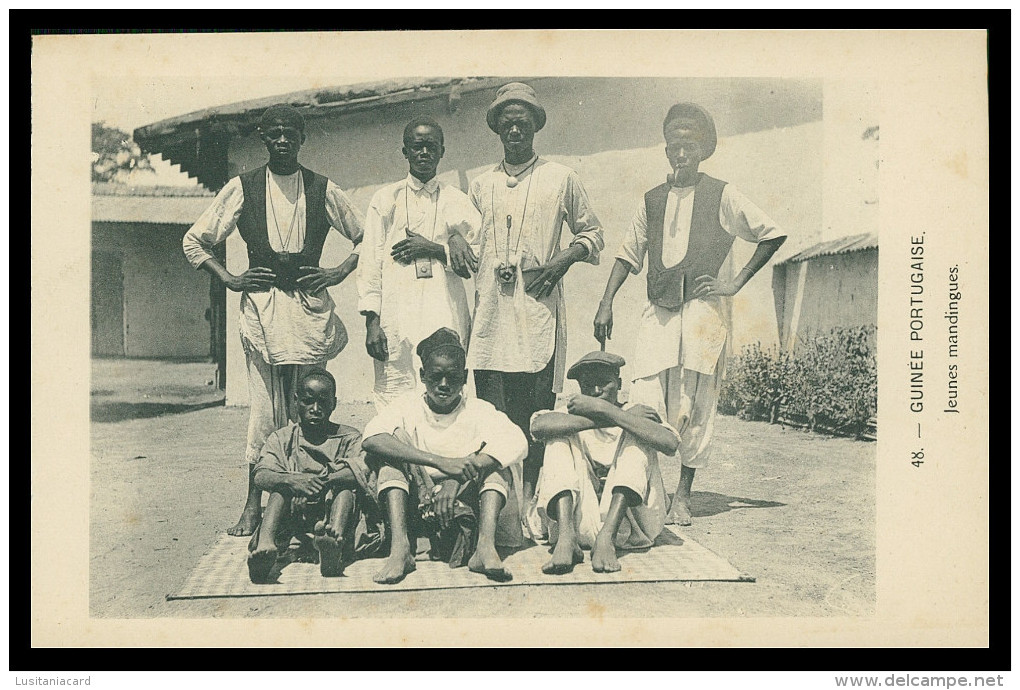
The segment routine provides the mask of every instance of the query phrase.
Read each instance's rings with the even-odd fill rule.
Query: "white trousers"
[[[389,346],[398,348],[386,362],[373,359],[374,371],[374,400],[377,412],[381,412],[385,407],[404,394],[417,388],[419,383],[415,356],[411,346],[406,340],[391,342]]]
[[[595,464],[590,458],[578,434],[546,442],[544,462],[539,478],[536,499],[539,513],[548,526],[549,542],[555,544],[558,538],[558,522],[563,516],[551,516],[549,503],[565,490],[573,496],[574,512],[572,517],[577,532],[578,546],[591,549],[609,511],[614,488],[625,487],[641,498],[642,504],[628,508],[615,540],[617,547],[627,549],[650,547],[665,525],[666,517],[665,490],[659,468],[657,452],[638,443],[626,432],[622,437],[600,497],[598,493],[599,480],[595,472]]]
[[[298,421],[294,395],[301,376],[310,369],[321,368],[325,364],[309,365],[290,364],[284,365],[269,365],[261,355],[242,338],[243,349],[245,354],[248,379],[250,412],[245,456],[249,464],[256,463],[267,438],[271,433],[292,421]]]
[[[710,459],[714,422],[724,366],[725,354],[720,354],[715,373],[710,375],[677,366],[663,371],[656,375],[634,380],[630,386],[630,403],[646,405],[656,410],[663,420],[679,431],[681,440],[677,453],[683,466],[694,468],[706,467]],[[685,429],[677,419],[685,406],[690,418]],[[694,392],[689,402],[684,404],[684,389]]]

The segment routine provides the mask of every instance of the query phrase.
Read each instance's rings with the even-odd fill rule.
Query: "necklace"
[[[282,253],[288,253],[288,249],[289,245],[297,219],[300,199],[302,195],[303,187],[301,176],[297,175],[297,191],[293,215],[289,227],[286,239],[284,239],[282,233],[275,209],[275,205],[273,201],[273,196],[271,190],[267,190],[269,197],[272,214],[277,233],[281,243]],[[270,174],[267,167],[267,181]]]
[[[537,163],[538,157],[536,153],[528,164],[522,169],[515,174],[511,174],[508,170],[505,158],[501,163],[501,166],[505,174],[508,176],[506,182],[507,187],[511,188],[516,187],[519,183],[519,176],[526,172]]]
[[[513,223],[513,214],[506,214],[506,221],[507,234],[506,243],[506,260],[499,263],[496,269],[497,280],[505,285],[512,285],[516,280],[516,263],[511,261],[510,243]],[[529,177],[518,232],[518,236],[513,251],[513,255],[517,254],[523,234],[523,226],[533,179],[537,174],[537,170]],[[494,221],[496,216],[494,209],[494,197],[495,183],[490,189],[490,212]],[[528,167],[534,164],[537,160],[537,155],[535,159]],[[508,183],[508,187],[512,187],[517,184],[512,185]],[[498,243],[497,246],[497,259],[498,257]]]

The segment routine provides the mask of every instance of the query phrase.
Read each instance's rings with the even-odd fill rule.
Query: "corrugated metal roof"
[[[879,245],[878,233],[863,233],[865,234],[854,235],[816,244],[776,264],[778,265],[795,262],[799,262],[818,257],[829,255],[844,254],[871,249],[877,249]]]
[[[128,187],[121,185],[97,184],[93,186],[92,205],[92,222],[116,222],[191,225],[210,205],[212,193],[200,187]]]

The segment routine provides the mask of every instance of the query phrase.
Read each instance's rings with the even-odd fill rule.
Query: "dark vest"
[[[306,205],[306,216],[304,244],[300,253],[278,253],[270,246],[268,223],[266,213],[266,165],[240,175],[243,192],[243,204],[237,223],[238,229],[247,246],[249,268],[262,267],[271,269],[276,275],[276,287],[285,290],[295,290],[299,266],[318,266],[325,240],[331,225],[326,214],[325,205],[327,178],[300,166],[303,179]],[[284,223],[289,222],[289,218],[279,220]]]
[[[693,297],[696,278],[705,275],[716,277],[732,246],[733,237],[723,229],[719,221],[719,214],[722,192],[727,183],[699,172],[699,179],[695,188],[689,241],[686,255],[680,263],[667,269],[662,262],[662,249],[666,203],[670,184],[661,185],[644,194],[647,219],[647,256],[648,260],[647,295],[652,303],[671,310],[678,310]]]

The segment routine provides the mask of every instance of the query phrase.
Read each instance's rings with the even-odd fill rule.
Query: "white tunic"
[[[520,532],[519,516],[523,513],[524,503],[521,470],[522,462],[528,452],[528,442],[523,432],[503,413],[486,401],[462,395],[460,403],[448,414],[436,414],[427,404],[421,392],[413,391],[402,396],[386,407],[364,426],[363,438],[367,439],[379,434],[392,434],[397,430],[404,432],[417,450],[449,458],[464,457],[474,453],[485,443],[483,452],[498,462],[501,468],[510,468],[514,493],[514,506],[511,519],[516,533]],[[442,473],[433,468],[425,468],[434,479],[442,478]]]
[[[638,344],[629,362],[629,374],[632,379],[643,378],[677,366],[712,375],[728,335],[722,311],[721,298],[691,299],[677,312],[655,305],[646,299],[634,342]],[[762,210],[728,183],[723,189],[719,213],[719,221],[723,229],[732,236],[754,243],[787,236]],[[689,243],[695,186],[681,188],[673,187],[668,193],[663,226],[662,261],[666,268],[677,265],[686,256]],[[642,270],[647,251],[647,221],[645,203],[642,199],[616,256],[630,265],[631,273],[638,274]]]
[[[587,262],[597,266],[600,252],[604,245],[602,228],[577,174],[568,167],[538,157],[534,166],[518,177],[519,183],[513,188],[507,187],[507,175],[500,164],[482,173],[470,185],[470,198],[482,218],[481,232],[469,240],[479,257],[472,341],[468,351],[468,368],[533,373],[543,370],[555,353],[553,390],[559,392],[562,388],[566,349],[565,304],[562,280],[548,297],[539,301],[525,293],[521,270],[543,266],[561,249],[564,222],[573,236],[570,244],[579,243],[588,249]],[[502,261],[517,267],[517,280],[511,291],[496,280],[496,269]],[[507,229],[507,216],[511,216],[511,229]]]
[[[432,259],[432,278],[417,278],[415,264],[402,265],[391,257],[393,245],[406,238],[406,228],[436,243],[447,245],[451,230],[467,237],[477,234],[480,222],[479,215],[465,194],[458,189],[441,183],[435,178],[424,184],[411,174],[406,179],[379,189],[372,199],[365,217],[365,231],[357,273],[358,311],[377,313],[388,342],[391,359],[400,353],[399,343],[404,340],[411,350],[440,327],[449,327],[459,334],[466,348],[470,333],[470,313],[464,281],[442,262]]]
[[[405,394],[389,405],[366,424],[363,435],[365,440],[379,434],[392,434],[397,430],[404,431],[418,450],[449,458],[464,457],[478,451],[481,443],[486,443],[483,452],[497,461],[502,468],[520,465],[528,450],[527,440],[522,431],[503,413],[484,400],[462,396],[459,404],[448,414],[436,414],[427,404],[422,393],[416,391]],[[441,475],[438,471],[430,472]]]
[[[242,292],[239,322],[240,336],[270,364],[320,364],[334,357],[347,343],[346,328],[334,312],[335,304],[327,289],[313,294],[300,289],[289,292],[273,287],[265,292]],[[269,244],[275,252],[300,252],[304,246],[306,217],[305,197],[300,171],[288,176],[277,175],[267,169],[266,190],[266,214]],[[186,258],[196,269],[213,257],[211,250],[235,231],[244,200],[240,177],[233,177],[218,193],[212,204],[186,233],[182,243]],[[331,181],[327,181],[325,208],[331,226],[355,245],[355,253],[363,235],[361,219],[347,194]]]

